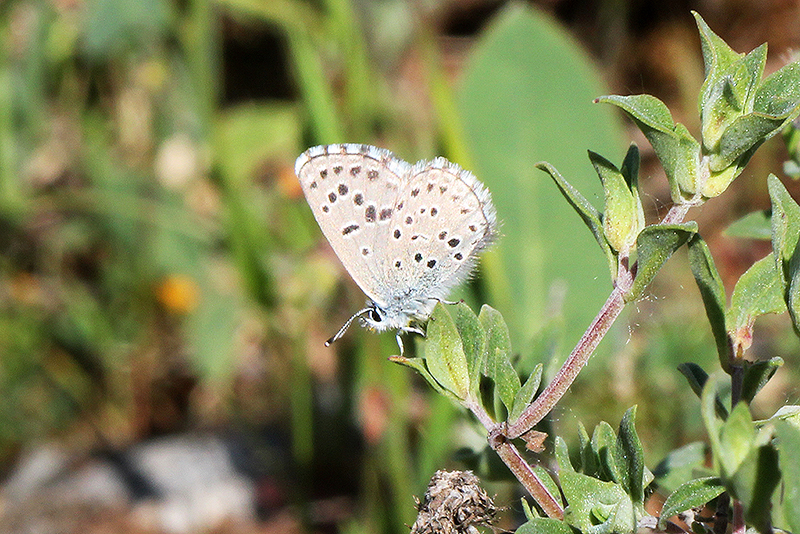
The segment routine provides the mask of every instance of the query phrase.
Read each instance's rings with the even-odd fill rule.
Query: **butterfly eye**
[[[369,313],[370,315],[370,319],[375,322],[381,322],[382,318],[376,309],[371,309]]]

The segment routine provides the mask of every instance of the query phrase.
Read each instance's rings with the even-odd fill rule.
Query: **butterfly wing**
[[[386,256],[389,262],[387,285],[395,289],[394,300],[415,299],[419,301],[446,298],[448,291],[466,278],[474,266],[479,252],[488,246],[497,235],[496,213],[488,190],[469,172],[443,158],[438,158],[430,162],[421,162],[412,167],[410,179],[395,205],[394,218],[390,230]]]
[[[366,145],[343,144],[311,147],[297,159],[295,170],[309,205],[322,231],[347,271],[367,296],[380,305],[386,305],[387,292],[383,246],[389,234],[389,227],[394,217],[398,196],[405,188],[412,167],[407,163],[394,157],[389,151]]]

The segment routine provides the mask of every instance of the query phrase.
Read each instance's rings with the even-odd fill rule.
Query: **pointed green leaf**
[[[796,456],[800,450],[800,428],[783,421],[778,421],[774,424],[777,438],[778,461],[783,475],[783,496],[781,504],[784,516],[789,525],[784,525],[792,532],[800,532],[800,462]]]
[[[612,427],[607,423],[602,421],[595,427],[592,438],[592,447],[600,462],[600,466],[598,478],[613,481],[617,483],[621,483],[623,479],[623,466],[618,465],[617,446],[617,438]]]
[[[662,508],[658,525],[658,529],[665,529],[668,519],[678,514],[696,507],[701,507],[714,499],[723,493],[725,489],[719,477],[704,477],[684,483],[668,496]]]
[[[721,472],[723,478],[731,476],[738,470],[742,463],[751,451],[754,443],[756,433],[748,406],[741,401],[731,412],[727,420],[719,428],[719,443],[720,447],[719,454],[716,459],[720,462]]]
[[[461,338],[454,322],[445,305],[440,302],[436,304],[427,326],[425,349],[425,363],[430,373],[443,388],[451,392],[459,399],[466,399],[469,394],[469,375],[467,358]]]
[[[784,122],[784,118],[776,118],[757,113],[751,113],[736,117],[725,129],[720,136],[717,150],[709,157],[709,167],[712,172],[720,172],[733,164],[735,160],[749,152],[748,159],[754,150],[770,137],[779,131]]]
[[[782,358],[778,357],[774,357],[768,360],[764,360],[751,363],[746,368],[743,380],[741,396],[742,400],[749,404],[755,396],[766,384],[774,375],[784,362]]]
[[[508,421],[513,422],[520,416],[525,409],[532,401],[540,385],[543,371],[543,364],[539,363],[534,369],[526,381],[518,391],[513,402],[513,406],[510,411]]]
[[[627,253],[631,248],[640,229],[638,207],[626,180],[619,169],[605,158],[589,150],[589,157],[602,183],[605,197],[605,210],[602,217],[604,236],[614,251]]]
[[[739,59],[741,55],[732,49],[717,35],[713,32],[698,13],[693,11],[700,34],[703,55],[705,64],[706,82],[703,86],[700,97],[702,103],[706,98],[706,94],[709,90],[706,85],[713,85],[720,73],[725,72],[730,65]]]
[[[773,209],[772,214],[772,246],[778,272],[783,281],[783,295],[796,332],[800,335],[800,249],[797,244],[800,239],[800,206],[793,200],[784,186],[774,175],[770,174],[768,178],[768,186]]]
[[[576,189],[551,165],[545,162],[539,162],[536,167],[548,173],[551,177],[562,194],[567,201],[581,218],[590,230],[606,256],[612,277],[612,279],[616,278],[617,262],[616,257],[604,235],[600,212]]]
[[[731,224],[724,232],[724,236],[741,238],[767,240],[771,239],[771,228],[770,213],[767,211],[757,211],[748,214]]]
[[[690,266],[700,292],[716,343],[719,361],[723,369],[728,371],[731,357],[730,347],[725,319],[726,298],[722,281],[708,247],[699,234],[694,234],[689,241],[688,245],[689,259]]]
[[[599,456],[593,447],[592,442],[583,424],[579,422],[580,466],[580,472],[596,478],[600,478],[600,460]]]
[[[795,118],[800,112],[800,61],[786,65],[765,79],[759,87],[756,92],[753,110],[767,116],[784,119],[787,123]]]
[[[645,227],[639,234],[637,240],[638,264],[636,276],[629,294],[625,296],[625,300],[629,302],[640,298],[645,288],[649,284],[666,261],[678,248],[688,241],[693,234],[697,232],[697,224],[693,221],[678,225],[653,225]]]
[[[741,501],[745,510],[745,518],[748,524],[753,526],[759,531],[764,532],[770,524],[771,516],[771,505],[772,497],[781,480],[781,475],[778,465],[778,453],[769,441],[773,434],[772,428],[767,431],[762,431],[760,443],[754,443],[740,465],[739,469],[732,475],[729,481],[725,481],[729,491],[733,497]]]
[[[666,105],[655,97],[648,95],[623,96],[613,95],[598,98],[597,101],[616,105],[628,113],[651,144],[669,179],[673,198],[677,202],[685,196],[691,197],[696,193],[697,171],[699,164],[700,145],[682,124],[675,124]]]
[[[463,345],[466,356],[470,387],[470,395],[475,398],[479,397],[477,393],[484,364],[484,354],[485,335],[479,320],[470,307],[465,302],[460,302],[451,308],[451,314]]]
[[[636,405],[626,411],[620,423],[616,446],[616,463],[621,467],[622,485],[635,504],[643,505],[645,496],[644,487],[645,476],[644,453],[641,442],[635,429]]]
[[[775,267],[774,255],[770,254],[752,265],[740,278],[736,285],[731,298],[731,305],[727,315],[729,329],[732,333],[744,327],[751,327],[756,318],[762,315],[773,313],[781,313],[786,311],[786,305],[783,299],[782,282]]]
[[[481,309],[478,319],[485,333],[484,352],[484,374],[494,382],[496,395],[507,409],[511,410],[516,395],[521,386],[519,378],[510,360],[511,355],[510,336],[507,326],[499,312],[485,304]]]

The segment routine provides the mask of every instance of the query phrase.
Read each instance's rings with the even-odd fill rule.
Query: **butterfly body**
[[[487,247],[497,235],[496,213],[488,190],[469,172],[441,157],[412,165],[395,157],[390,151],[367,145],[342,144],[311,147],[297,159],[295,170],[307,200],[323,233],[348,272],[370,300],[367,307],[357,313],[334,338],[338,337],[356,316],[363,315],[363,322],[372,329],[421,332],[417,325],[428,319],[436,302],[445,298],[450,290],[465,279],[473,269],[479,252]]]

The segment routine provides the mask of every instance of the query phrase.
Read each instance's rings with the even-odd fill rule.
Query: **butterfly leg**
[[[402,330],[398,330],[396,334],[396,340],[398,345],[400,349],[400,358],[404,357],[404,345],[401,336]]]

